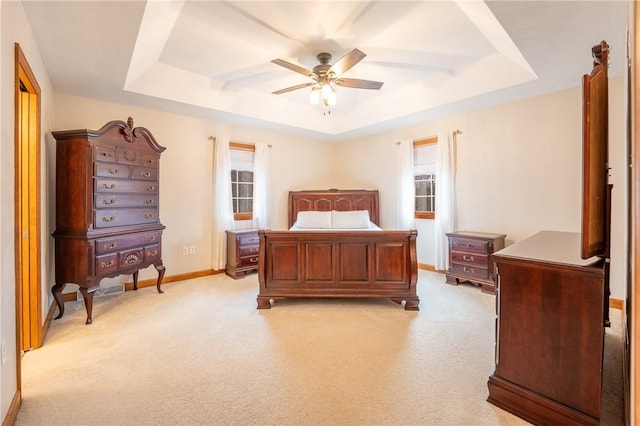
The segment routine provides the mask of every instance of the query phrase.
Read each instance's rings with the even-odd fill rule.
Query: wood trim
[[[426,264],[422,263],[418,263],[418,268],[421,269],[430,271],[435,272],[442,272],[436,270],[434,265]]]
[[[223,270],[218,270],[209,269],[187,273],[179,274],[168,276],[163,278],[162,284],[165,284],[173,282],[186,280],[206,276],[219,274],[226,272]],[[151,279],[138,281],[138,288],[141,288],[153,286],[155,287],[158,279]],[[127,282],[125,285],[125,291],[129,291],[133,290],[133,282]]]
[[[435,212],[422,212],[416,211],[415,214],[415,218],[418,219],[435,219]]]
[[[229,141],[229,148],[231,149],[247,151],[255,152],[255,144],[240,142]]]
[[[252,213],[234,213],[234,219],[235,221],[246,220],[253,220],[253,216]]]
[[[435,144],[439,141],[437,136],[433,136],[427,138],[414,140],[413,143],[413,147],[414,149],[423,146]]]
[[[615,309],[623,310],[624,308],[624,301],[621,299],[610,298],[610,308]]]
[[[7,413],[2,422],[2,426],[13,426],[17,418],[18,412],[21,405],[21,392],[19,388],[15,393],[13,397]]]
[[[640,131],[637,127],[640,123],[640,64],[638,60],[640,56],[640,12],[635,2],[631,2],[633,16],[629,19],[633,21],[632,27],[633,31],[630,37],[633,50],[630,50],[632,58],[631,66],[630,91],[629,101],[630,105],[631,136],[631,172],[629,193],[631,198],[629,202],[631,224],[629,232],[630,236],[631,256],[630,262],[631,268],[631,277],[627,296],[630,300],[628,316],[630,354],[630,384],[629,424],[636,424],[640,419],[640,376],[637,372],[637,367],[640,360],[638,353],[640,342],[640,313],[636,305],[640,299],[640,167]]]

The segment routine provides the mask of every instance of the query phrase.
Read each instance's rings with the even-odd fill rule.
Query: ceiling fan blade
[[[285,61],[281,59],[275,59],[270,62],[279,65],[293,71],[312,78],[316,75],[311,71],[305,68],[295,64]]]
[[[375,81],[358,79],[340,78],[334,81],[336,85],[345,87],[363,89],[368,89],[379,90],[384,83]]]
[[[272,92],[272,94],[280,94],[292,91],[311,86],[317,83],[313,82],[308,82],[310,83],[306,83],[297,85],[282,89]]]
[[[335,73],[336,76],[339,76],[344,73],[350,69],[363,59],[366,55],[361,51],[356,48],[350,52],[345,55],[339,60],[334,64],[331,67],[328,71],[328,73]]]

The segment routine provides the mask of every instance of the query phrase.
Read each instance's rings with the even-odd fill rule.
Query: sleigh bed
[[[329,190],[325,191],[293,191],[289,193],[289,231],[259,230],[259,273],[260,290],[257,299],[258,309],[271,309],[271,304],[290,297],[355,298],[386,298],[403,305],[406,310],[418,310],[419,299],[416,293],[417,271],[416,230],[383,230],[379,228],[379,196],[377,190]],[[363,223],[363,216],[367,216],[367,223]]]

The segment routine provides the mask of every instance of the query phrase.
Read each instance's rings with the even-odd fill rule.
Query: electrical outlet
[[[185,246],[183,247],[182,248],[182,254],[184,255],[188,255],[189,253],[189,247]]]
[[[196,252],[196,247],[195,245],[191,245],[189,248],[189,254],[195,254]]]
[[[3,338],[1,344],[0,342],[1,361],[1,365],[3,365],[5,364],[7,360],[6,342]]]

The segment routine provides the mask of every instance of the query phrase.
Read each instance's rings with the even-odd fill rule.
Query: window
[[[436,177],[437,143],[437,137],[413,141],[414,155],[414,171],[415,193],[415,218],[430,219],[435,219],[435,199]]]
[[[253,145],[244,143],[230,142],[231,172],[232,199],[233,211],[235,220],[252,220],[253,216],[253,169],[255,148]]]

